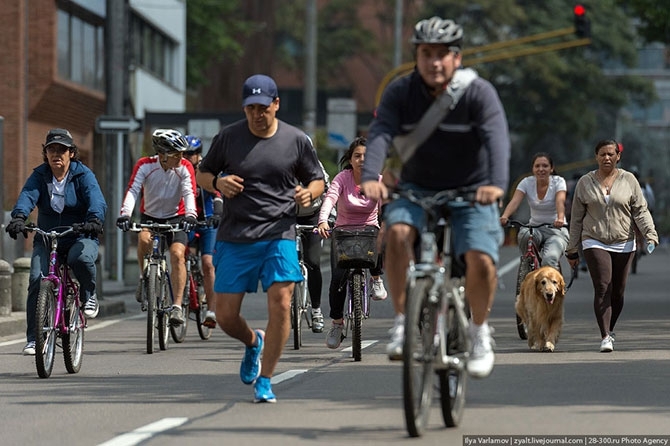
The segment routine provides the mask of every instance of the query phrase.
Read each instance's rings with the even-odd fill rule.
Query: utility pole
[[[395,7],[395,14],[394,37],[394,53],[393,66],[398,67],[402,62],[402,33],[403,11],[403,0],[396,0]]]
[[[316,0],[307,0],[306,5],[306,20],[305,43],[305,65],[304,70],[305,76],[303,114],[303,129],[316,146],[316,119],[317,97],[316,79],[317,71],[317,24],[318,17]]]
[[[105,52],[106,96],[106,115],[114,117],[120,117],[124,115],[125,101],[127,94],[127,59],[125,50],[128,32],[127,0],[106,1]],[[116,180],[123,175],[124,158],[125,150],[112,150],[119,146],[125,147],[125,135],[120,133],[116,135],[105,135],[105,149],[102,155],[105,161],[105,186],[108,205],[105,233],[105,264],[111,273],[112,265],[116,265],[116,280],[121,281],[123,277],[118,273],[122,271],[125,256],[120,253],[126,250],[118,249],[120,244],[123,248],[123,233],[116,228],[115,221],[119,214],[123,191],[118,188]],[[122,159],[113,160],[111,153]]]

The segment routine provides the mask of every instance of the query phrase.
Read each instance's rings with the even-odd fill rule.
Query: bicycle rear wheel
[[[159,285],[159,289],[157,322],[159,346],[160,350],[167,350],[170,334],[170,330],[169,317],[172,304],[170,297],[170,286],[167,276],[167,271],[163,270],[158,280]]]
[[[362,330],[363,316],[362,303],[365,286],[365,277],[363,273],[359,272],[353,272],[351,275],[351,280],[353,324],[352,335],[352,350],[354,361],[361,361],[362,355]]]
[[[432,397],[434,373],[434,366],[433,361],[435,353],[434,338],[437,306],[429,302],[429,290],[432,285],[432,278],[417,278],[414,287],[408,285],[405,322],[405,337],[403,349],[403,389],[404,409],[407,431],[412,438],[421,436],[429,418]]]
[[[37,371],[40,378],[48,378],[51,374],[53,367],[55,354],[57,333],[56,328],[56,289],[52,282],[47,281],[41,283],[38,295],[36,311],[35,338],[36,343],[35,350],[36,352],[35,359]]]
[[[175,343],[180,343],[184,342],[187,330],[190,314],[191,284],[192,276],[188,274],[182,297],[182,303],[181,308],[184,319],[184,323],[177,325],[170,324],[170,333]]]
[[[516,296],[518,296],[520,291],[521,285],[527,274],[534,270],[534,264],[532,258],[522,258],[519,266],[517,278],[516,291]],[[516,316],[516,321],[517,331],[520,339],[525,340],[527,339],[527,327],[526,327],[518,313],[515,312]]]
[[[84,335],[84,328],[82,310],[78,304],[79,300],[71,297],[66,304],[65,315],[65,319],[68,323],[67,330],[62,336],[62,344],[65,366],[67,371],[72,374],[80,372],[83,357]]]
[[[148,275],[145,279],[147,303],[147,332],[146,345],[147,353],[151,355],[154,351],[155,343],[155,333],[157,321],[157,306],[158,298],[157,296],[159,288],[158,279],[158,265],[150,263]]]
[[[460,363],[456,365],[449,365],[447,369],[438,371],[438,375],[440,386],[440,399],[444,423],[446,427],[455,427],[459,425],[464,411],[467,376],[463,359],[467,350],[466,338],[467,334],[465,328],[460,321],[458,317],[454,306],[450,305],[448,309],[447,318],[447,354],[450,356],[456,356],[461,359]]]

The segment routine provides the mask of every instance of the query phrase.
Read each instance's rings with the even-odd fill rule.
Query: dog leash
[[[575,267],[572,268],[572,273],[571,278],[567,286],[566,287],[566,291],[571,287],[574,280],[578,273],[577,270],[578,266],[579,267],[578,263]]]

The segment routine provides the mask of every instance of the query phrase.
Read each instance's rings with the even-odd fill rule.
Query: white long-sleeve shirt
[[[192,164],[188,161],[182,158],[180,165],[172,169],[164,170],[159,161],[158,156],[140,158],[134,168],[129,181],[127,190],[120,211],[120,216],[130,216],[141,193],[140,213],[159,219],[166,219],[178,216],[191,216],[197,218],[197,212],[195,198],[196,183],[194,170]]]

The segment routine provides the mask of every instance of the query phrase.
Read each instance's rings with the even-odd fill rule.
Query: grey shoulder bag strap
[[[457,104],[467,88],[478,76],[475,70],[468,68],[464,68],[456,71],[444,92],[435,100],[421,118],[414,129],[410,133],[403,135],[399,135],[393,138],[392,147],[402,163],[407,162],[411,157],[419,146],[430,136],[444,118]]]

